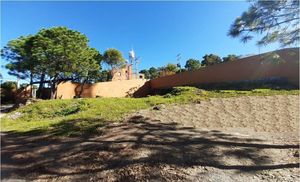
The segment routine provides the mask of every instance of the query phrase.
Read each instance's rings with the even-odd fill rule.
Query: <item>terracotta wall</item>
[[[128,80],[132,79],[132,64],[128,64],[123,68],[113,68],[111,72],[112,76],[112,81],[121,80]]]
[[[143,95],[147,95],[148,90],[147,89],[141,92],[140,88],[146,84],[144,83],[148,80],[142,79],[133,79],[131,80],[126,80],[107,82],[101,82],[93,84],[85,84],[84,87],[81,97],[85,98],[106,97],[123,97],[133,95],[137,90],[140,93],[136,96]],[[75,95],[76,97],[76,93],[79,93],[81,88],[80,85],[81,84],[69,82],[65,82],[58,85],[57,96],[57,98],[65,99],[69,99],[74,98]]]
[[[150,83],[151,89],[161,89],[170,88],[175,86],[179,86],[190,85],[190,86],[197,85],[213,83],[219,83],[239,81],[252,80],[256,80],[260,79],[276,77],[285,78],[292,84],[299,85],[299,48],[290,48],[277,51],[276,50],[276,54],[280,56],[279,62],[273,59],[270,59],[270,54],[265,54],[253,56],[241,59],[236,61],[228,62],[206,67],[202,69],[194,71],[180,73],[151,80]]]
[[[211,66],[208,66],[199,70],[180,73],[178,74],[162,77],[148,81],[144,79],[138,79],[107,82],[101,82],[93,84],[88,84],[84,85],[84,89],[81,97],[120,97],[131,96],[138,97],[147,96],[153,90],[170,88],[176,86],[198,86],[202,84],[218,83],[235,82],[265,79],[272,78],[284,78],[293,84],[299,86],[299,48],[291,48],[289,49],[284,49],[274,52],[280,57],[277,61],[271,58],[269,54],[265,54],[248,57],[236,61],[223,63]],[[58,86],[57,98],[68,99],[74,98],[75,94],[80,92],[80,84],[65,82]]]

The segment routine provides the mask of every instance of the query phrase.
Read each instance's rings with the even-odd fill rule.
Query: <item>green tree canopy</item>
[[[95,49],[93,48],[89,48],[86,53],[82,58],[83,59],[82,63],[78,66],[77,76],[85,82],[94,82],[100,75],[102,57],[100,53]]]
[[[239,57],[233,54],[229,54],[228,56],[222,58],[223,60],[223,62],[227,62],[234,61],[238,59],[239,59]]]
[[[100,71],[100,74],[97,80],[98,81],[103,82],[110,81],[112,78],[111,72],[108,70],[102,70],[104,71]]]
[[[176,74],[179,70],[178,66],[176,64],[168,63],[167,65],[163,67],[159,67],[158,69],[159,73],[159,76],[163,76]]]
[[[168,63],[163,69],[168,72],[171,72],[176,73],[179,69],[176,64]]]
[[[168,63],[164,68],[164,70],[168,72],[172,72],[176,73],[178,70],[179,69],[176,64]]]
[[[1,102],[3,105],[3,103],[15,101],[15,92],[17,89],[17,82],[11,81],[7,81],[2,83],[1,84],[1,95],[0,93],[1,98]]]
[[[159,73],[158,69],[157,69],[153,67],[152,66],[149,70],[150,79],[158,78],[159,77]]]
[[[299,0],[279,0],[273,1],[257,0],[253,0],[248,10],[244,12],[241,16],[237,18],[231,26],[228,34],[233,37],[240,37],[242,42],[246,42],[252,39],[254,34],[261,34],[264,36],[256,43],[259,45],[266,45],[270,43],[276,42],[280,43],[282,47],[290,45],[294,45],[299,43],[299,35],[300,31],[299,22]]]
[[[142,70],[138,73],[144,74],[144,75],[146,79],[150,79],[151,77],[149,71],[150,70],[144,69]]]
[[[10,62],[5,66],[9,71],[9,74],[17,77],[21,79],[24,79],[29,78],[33,81],[33,73],[37,71],[33,69],[37,64],[36,60],[33,60],[32,51],[31,53],[31,48],[33,45],[34,36],[22,36],[18,38],[18,39],[7,42],[9,43],[2,49],[1,50],[1,57],[5,59]]]
[[[189,71],[196,70],[200,68],[201,66],[201,64],[199,60],[193,59],[189,59],[186,61],[185,68]]]
[[[56,27],[49,29],[43,29],[35,36],[37,37],[33,51],[36,60],[40,61],[43,70],[50,79],[51,89],[52,87],[51,97],[54,98],[56,94],[57,86],[60,80],[74,77],[74,75],[78,75],[81,77],[87,77],[95,70],[99,69],[99,61],[100,53],[94,49],[91,49],[88,45],[88,40],[86,36],[77,31],[71,30],[64,27]],[[48,67],[44,68],[45,64]]]
[[[154,79],[159,77],[160,76],[160,72],[165,69],[163,68],[158,68],[160,69],[153,67],[152,66],[149,70],[145,69],[140,71],[140,73],[144,74],[146,79]]]
[[[111,49],[107,49],[104,53],[103,58],[105,62],[106,63],[112,67],[110,68],[117,68],[121,67],[125,64],[125,60],[122,54],[119,50],[112,48]]]
[[[55,27],[48,29],[41,29],[37,34],[19,38],[15,40],[10,41],[6,47],[1,51],[4,58],[10,62],[6,65],[11,72],[15,72],[19,74],[28,75],[32,78],[34,77],[47,78],[51,87],[51,99],[56,96],[57,87],[60,81],[68,79],[73,80],[77,77],[84,78],[90,77],[93,72],[100,68],[99,64],[101,60],[101,56],[98,51],[89,47],[87,37],[80,32],[68,29],[65,27]],[[42,78],[40,82],[43,82]]]
[[[13,81],[7,81],[2,83],[1,84],[1,89],[10,90],[17,89],[17,82]]]
[[[217,64],[222,62],[222,60],[219,56],[212,54],[208,54],[210,55],[205,55],[203,58],[202,63],[201,61],[201,65],[205,66]]]

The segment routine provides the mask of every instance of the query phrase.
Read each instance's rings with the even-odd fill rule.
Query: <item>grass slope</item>
[[[152,96],[144,98],[91,98],[83,99],[61,100],[45,100],[20,108],[3,118],[1,122],[1,131],[11,131],[21,133],[43,132],[55,135],[70,136],[80,136],[94,134],[98,132],[98,128],[100,128],[108,122],[117,122],[121,121],[125,114],[136,111],[136,110],[145,109],[155,105],[161,104],[184,103],[197,102],[204,99],[219,97],[253,96],[281,95],[288,94],[299,94],[299,90],[280,90],[258,89],[250,91],[223,90],[213,91],[200,90],[193,87],[175,87],[170,93],[163,96]],[[12,120],[12,115],[16,114],[16,112],[21,113],[21,117]]]

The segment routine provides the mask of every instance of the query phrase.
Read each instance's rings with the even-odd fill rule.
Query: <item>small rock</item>
[[[298,157],[299,159],[299,150],[298,150],[294,153],[294,157]]]
[[[22,116],[22,113],[18,112],[14,112],[16,113],[12,113],[9,117],[11,117],[9,118],[14,120]]]
[[[156,105],[158,106],[154,106],[153,109],[154,110],[160,110],[165,108],[165,105]]]
[[[160,110],[160,106],[155,106],[154,105],[153,110]]]
[[[194,101],[194,103],[199,104],[201,104],[201,100],[198,99]]]

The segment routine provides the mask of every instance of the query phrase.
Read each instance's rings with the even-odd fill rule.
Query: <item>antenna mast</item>
[[[176,58],[177,56],[177,65],[179,68],[179,72],[181,72],[181,66],[180,62],[181,58],[181,54],[179,54],[181,53],[177,54]]]
[[[138,73],[139,75],[138,70],[138,66],[140,62],[140,58],[135,56],[135,53],[133,49],[132,48],[129,52],[129,57],[130,63],[133,67],[134,65],[134,72],[133,70],[132,75],[135,75],[136,79],[138,79]]]
[[[138,79],[138,75],[139,73],[138,68],[140,61],[140,57],[137,57],[135,60],[135,71],[136,79]]]

